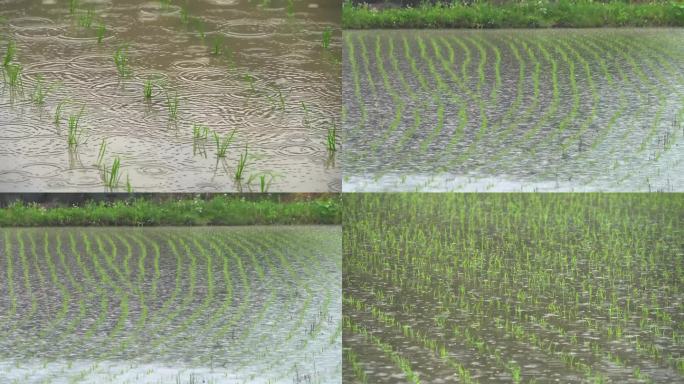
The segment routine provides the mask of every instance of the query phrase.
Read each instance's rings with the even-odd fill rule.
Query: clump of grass
[[[332,120],[332,124],[327,129],[326,143],[329,151],[333,152],[337,150],[337,129],[336,124],[334,120]]]
[[[180,10],[180,20],[182,24],[187,26],[189,24],[190,20],[189,14],[187,8],[188,7],[182,7]]]
[[[100,44],[101,44],[106,34],[106,26],[103,24],[99,24],[96,31],[97,35],[97,43]]]
[[[133,188],[132,185],[130,181],[130,177],[128,173],[127,172],[126,179],[126,189],[129,194],[133,192]]]
[[[16,55],[16,43],[13,41],[9,41],[7,45],[6,51],[3,60],[3,67],[8,67],[15,57]]]
[[[291,17],[294,16],[294,0],[288,0],[287,2],[286,9],[287,15]]]
[[[244,153],[240,154],[240,158],[237,165],[234,176],[235,180],[241,180],[243,177],[244,168],[246,167],[248,158],[248,147],[246,144]]]
[[[107,145],[106,140],[103,138],[99,148],[99,151],[96,165],[100,166],[102,163],[103,162],[106,151]]]
[[[68,119],[68,132],[67,141],[70,148],[74,148],[83,143],[84,133],[85,135],[84,129],[80,121],[84,111],[85,106],[81,108],[78,114],[70,115]]]
[[[326,27],[324,31],[323,32],[322,41],[322,45],[324,49],[329,49],[332,37],[332,30],[330,27]]]
[[[236,132],[236,128],[228,134],[222,138],[215,132],[213,132],[213,135],[216,146],[216,154],[217,158],[225,158],[227,153],[227,149],[232,142],[234,138]]]
[[[205,140],[208,138],[209,128],[203,125],[199,124],[193,124],[193,139],[196,140]]]
[[[152,98],[154,83],[151,79],[147,79],[144,84],[143,90],[144,98],[147,100],[151,100]]]
[[[173,95],[169,92],[167,90],[166,95],[166,105],[169,115],[170,119],[175,120],[177,120],[178,113],[179,101],[178,96],[176,92],[173,93]]]
[[[117,48],[113,56],[114,62],[118,72],[121,77],[126,77],[130,74],[130,70],[128,66],[129,64],[129,58],[127,54],[127,47],[124,46]]]

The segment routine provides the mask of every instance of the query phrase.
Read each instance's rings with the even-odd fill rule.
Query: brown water
[[[264,179],[264,191],[340,191],[340,170],[325,144],[327,129],[338,115],[341,98],[339,25],[340,5],[334,1],[296,0],[290,8],[287,1],[217,0],[190,2],[185,7],[181,2],[97,1],[79,3],[71,13],[68,2],[0,0],[0,54],[4,55],[9,40],[16,42],[17,54],[11,62],[22,66],[22,86],[11,87],[5,75],[0,93],[0,191],[102,191],[102,168],[121,158],[121,179],[117,190],[125,190],[127,177],[135,191],[261,191],[260,176]],[[225,158],[218,160],[211,132],[207,140],[193,138],[193,124],[202,124],[223,137],[235,129],[236,133]],[[67,143],[68,118],[83,109],[80,125],[85,129],[79,144],[70,149]],[[121,77],[114,62],[115,51],[126,46],[129,76]],[[234,172],[247,144],[248,160],[241,182],[235,182]],[[170,118],[166,95],[178,94],[178,118]],[[42,104],[31,100],[40,81],[49,91]],[[152,100],[144,99],[143,90],[146,80],[153,80]],[[325,50],[322,42],[326,27],[333,30],[331,46]],[[98,165],[98,152],[103,139],[108,143],[103,161]],[[60,125],[54,123],[57,106],[64,101]],[[101,43],[97,42],[100,23],[106,27]],[[218,54],[213,54],[214,41],[219,42]]]

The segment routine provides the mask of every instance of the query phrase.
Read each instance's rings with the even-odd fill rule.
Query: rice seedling
[[[83,115],[85,109],[84,105],[77,114],[69,116],[68,121],[67,143],[70,148],[74,148],[83,143],[84,142],[85,130],[81,123],[81,118]]]
[[[248,147],[246,144],[244,153],[240,154],[240,156],[234,175],[235,180],[241,180],[243,177],[244,168],[246,167],[248,159]]]
[[[133,188],[130,180],[130,176],[127,172],[126,179],[126,189],[129,194],[133,193]]]
[[[80,14],[78,18],[78,25],[83,28],[87,28],[87,29],[91,28],[93,21],[93,15],[92,10],[88,9],[83,13]]]
[[[326,139],[327,149],[332,152],[336,151],[337,149],[337,129],[336,124],[334,120],[332,120],[330,126],[328,126]]]
[[[193,124],[192,129],[193,127],[193,139],[196,140],[206,140],[208,137],[209,132],[209,128],[206,126],[199,124]]]
[[[97,166],[101,166],[103,161],[104,161],[104,157],[106,153],[107,143],[105,138],[103,138],[100,145],[98,153],[97,161],[96,162]]]
[[[286,11],[286,12],[289,17],[293,17],[295,12],[294,7],[294,0],[287,0]]]
[[[56,107],[53,121],[55,125],[60,125],[64,106],[68,103],[68,99],[63,99],[65,100],[60,101]]]
[[[231,144],[234,138],[236,131],[234,128],[231,132],[222,138],[215,132],[213,132],[213,135],[216,147],[216,154],[217,158],[225,158],[226,156],[229,145]]]
[[[33,92],[31,96],[31,100],[36,104],[41,106],[45,104],[45,99],[51,91],[53,87],[52,85],[46,87],[43,81],[43,77],[40,75],[36,75],[36,85]]]
[[[117,71],[120,77],[126,77],[130,75],[129,62],[129,58],[127,52],[127,46],[121,46],[114,52],[113,58]]]
[[[17,52],[16,44],[15,42],[10,40],[7,44],[6,50],[5,53],[3,60],[3,67],[6,67],[5,68],[9,66],[16,56],[16,50]]]
[[[182,24],[187,26],[189,24],[190,20],[190,19],[187,7],[183,6],[180,10],[180,20]]]
[[[324,31],[323,32],[322,41],[322,45],[324,49],[329,49],[332,37],[332,30],[330,27],[326,27]]]
[[[69,0],[69,13],[73,15],[76,11],[79,5],[79,4],[78,0]]]
[[[211,54],[215,56],[219,56],[222,54],[223,50],[223,41],[222,37],[219,35],[213,38],[211,44]]]
[[[105,165],[103,168],[103,181],[106,187],[112,190],[118,187],[120,182],[121,174],[121,162],[119,157],[117,155],[113,161],[112,165],[108,169]]]
[[[243,76],[243,79],[249,83],[250,89],[253,93],[257,93],[255,86],[255,83],[256,79],[251,74],[247,74]]]
[[[173,95],[168,91],[166,91],[166,105],[169,116],[171,120],[177,120],[178,115],[179,101],[178,95],[174,91]]]
[[[153,95],[154,82],[150,79],[147,79],[144,84],[143,87],[143,95],[146,100],[151,100]]]
[[[22,74],[23,67],[19,64],[9,64],[4,68],[6,75],[6,80],[8,84],[11,88],[23,87]]]
[[[105,24],[99,24],[96,30],[97,38],[97,43],[100,44],[101,44],[105,36],[107,31],[106,26]]]

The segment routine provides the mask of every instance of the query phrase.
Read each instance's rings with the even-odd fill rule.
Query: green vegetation
[[[205,199],[198,196],[177,198],[173,196],[156,198],[137,197],[111,202],[102,202],[88,201],[72,206],[51,204],[47,206],[39,204],[25,204],[18,201],[0,209],[0,226],[104,226],[108,225],[125,226],[253,225],[280,224],[339,224],[341,220],[340,198],[335,195],[275,195],[256,197],[233,195],[215,195]]]
[[[103,182],[108,189],[112,190],[118,187],[120,182],[121,176],[121,162],[119,157],[115,157],[112,164],[110,168],[107,168],[105,165],[103,168]],[[101,150],[103,149],[101,146]],[[130,183],[127,184],[130,185]]]
[[[129,58],[127,52],[127,46],[118,47],[113,56],[113,58],[118,74],[122,77],[126,77],[130,75],[131,71],[129,67]]]
[[[81,123],[81,119],[85,109],[84,105],[77,114],[69,116],[68,121],[67,142],[69,147],[72,148],[76,147],[84,142],[85,138],[85,129]]]
[[[151,100],[153,95],[154,82],[150,79],[147,79],[144,84],[143,87],[143,95],[146,100]]]
[[[172,95],[169,91],[166,91],[166,105],[170,120],[177,120],[178,116],[179,100],[178,95],[175,91]]]
[[[231,144],[234,138],[237,129],[233,129],[231,132],[222,138],[215,132],[213,132],[213,135],[216,147],[216,154],[217,158],[225,158],[226,156],[229,145]]]
[[[376,382],[376,375],[395,375],[413,382],[430,382],[450,376],[467,383],[488,382],[482,379],[496,376],[512,383],[553,381],[554,374],[566,378],[568,383],[637,381],[654,382],[678,382],[684,379],[681,350],[684,345],[681,298],[684,287],[684,255],[680,249],[684,228],[681,219],[684,209],[684,194],[450,194],[347,194],[343,196],[343,297],[345,364],[343,370],[344,382]]]
[[[330,125],[327,129],[326,143],[329,151],[333,152],[337,150],[337,129],[335,121],[333,120]]]
[[[329,49],[332,37],[332,30],[330,27],[326,27],[324,31],[323,32],[322,41],[322,45],[324,49]]]
[[[236,180],[241,180],[243,177],[243,172],[245,167],[246,167],[248,159],[248,148],[246,144],[244,153],[240,154],[240,157],[237,164],[234,176],[235,181]]]
[[[514,1],[499,3],[484,1],[477,1],[472,4],[464,4],[459,1],[444,1],[434,5],[427,4],[414,7],[390,7],[379,9],[364,5],[355,5],[348,1],[344,2],[342,20],[343,28],[352,29],[387,28],[539,28],[562,27],[584,28],[591,27],[627,27],[684,26],[684,3],[673,1],[664,1],[629,3],[624,1],[614,0],[604,2],[584,0],[546,0],[534,1],[527,0],[520,2]]]

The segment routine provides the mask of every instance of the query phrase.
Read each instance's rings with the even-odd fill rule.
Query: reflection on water
[[[229,383],[257,382],[340,383],[341,365],[340,229],[332,227],[255,227],[251,228],[59,229],[7,229],[0,232],[0,268],[3,272],[0,285],[0,376],[4,380],[33,383],[111,382],[116,383],[200,382]]]
[[[589,29],[583,30],[392,31],[349,31],[344,34],[343,92],[345,107],[344,191],[458,190],[533,190],[539,185],[556,185],[550,190],[645,191],[684,191],[684,145],[684,68],[683,31],[675,29]],[[489,188],[481,188],[491,180],[502,180]],[[472,180],[463,187],[460,179]],[[426,179],[435,179],[428,185],[423,185]]]
[[[81,2],[56,2],[0,0],[0,65],[4,60],[10,41],[17,47],[9,66],[20,66],[22,86],[11,86],[6,71],[0,88],[0,191],[103,191],[100,167],[110,167],[117,156],[121,158],[121,190],[127,177],[136,191],[261,191],[260,177],[267,179],[269,191],[337,191],[341,189],[339,168],[329,164],[326,143],[327,129],[338,116],[341,99],[339,26],[340,6],[337,2],[271,0],[266,2],[245,0],[180,2],[153,1]],[[83,133],[72,155],[67,145],[69,117],[77,115],[84,106],[80,123]],[[225,158],[217,159],[213,131],[224,137],[235,129],[236,133]],[[234,181],[236,166],[247,144],[249,157],[241,182]],[[207,138],[193,139],[193,123],[210,128]],[[47,162],[55,168],[50,174],[35,172],[27,167]],[[323,34],[329,28],[333,31],[330,49],[323,48]],[[97,164],[102,139],[108,144],[104,159]],[[170,109],[177,97],[177,115],[174,120]],[[207,149],[202,153],[192,150],[198,145]],[[119,64],[115,65],[115,54],[120,48]],[[149,100],[143,94],[149,81]],[[62,118],[55,124],[58,109]]]

